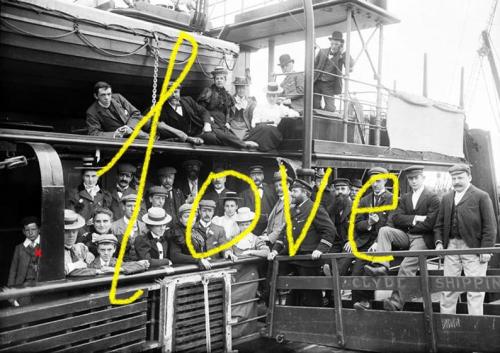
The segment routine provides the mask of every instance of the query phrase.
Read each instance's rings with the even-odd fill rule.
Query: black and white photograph
[[[0,0],[0,352],[151,353],[301,353],[500,352],[500,0]]]

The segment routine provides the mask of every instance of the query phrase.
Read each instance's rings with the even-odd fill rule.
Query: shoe
[[[388,271],[386,267],[384,266],[379,266],[365,265],[364,270],[367,275],[375,277],[378,276],[386,276]]]
[[[397,304],[394,300],[390,298],[386,298],[383,302],[383,306],[384,310],[389,311],[401,311],[402,309],[402,307]]]
[[[372,307],[371,302],[370,302],[366,300],[362,300],[362,301],[357,302],[353,304],[353,308],[357,310],[370,310]]]

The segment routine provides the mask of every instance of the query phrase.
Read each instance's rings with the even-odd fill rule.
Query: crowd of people
[[[254,231],[232,247],[210,258],[196,259],[191,256],[185,238],[187,224],[193,201],[200,188],[200,160],[187,160],[182,165],[188,178],[176,181],[177,169],[168,165],[157,170],[157,184],[149,188],[127,243],[122,272],[128,274],[155,268],[183,264],[197,264],[201,270],[211,269],[214,262],[224,258],[235,261],[242,257],[258,257],[273,260],[278,255],[288,255],[284,208],[286,202],[280,174],[277,170],[273,176],[273,186],[265,182],[263,166],[253,165],[247,172],[257,186],[261,203],[261,217]],[[453,188],[440,199],[436,193],[425,186],[424,166],[412,166],[403,171],[411,190],[401,195],[396,210],[356,215],[354,240],[359,251],[376,253],[394,250],[461,249],[494,247],[497,230],[492,202],[488,194],[473,185],[469,166],[461,164],[449,168]],[[132,183],[138,170],[130,163],[119,164],[117,184],[113,190],[105,190],[99,186],[96,166],[88,159],[81,168],[82,182],[77,188],[68,191],[64,219],[64,270],[67,276],[91,276],[113,272],[117,253],[133,212],[137,194]],[[311,255],[310,261],[283,262],[279,273],[306,276],[330,275],[331,268],[321,259],[324,253],[352,253],[347,233],[353,200],[361,186],[362,181],[337,178],[330,183],[297,255]],[[200,201],[192,231],[192,242],[197,253],[205,252],[226,243],[247,228],[255,216],[255,196],[249,188],[239,193],[226,189],[226,177],[213,180],[210,188]],[[39,261],[40,223],[35,217],[28,217],[21,222],[26,240],[16,247],[8,281],[9,286],[28,285],[36,281]],[[295,239],[299,236],[311,211],[323,175],[319,169],[313,185],[300,178],[286,180],[290,196],[292,234]],[[446,255],[444,261],[444,276],[460,276],[463,269],[466,276],[485,276],[490,254],[474,255]],[[372,263],[358,258],[344,257],[337,261],[340,276],[386,276],[390,263]],[[387,187],[387,178],[373,182],[370,191],[361,198],[359,207],[373,207],[392,204],[393,195]],[[295,290],[279,294],[279,300],[290,305],[324,306],[323,292],[316,290]],[[385,310],[400,311],[413,294],[400,289],[383,301]],[[370,310],[375,291],[365,290],[352,290],[353,307],[360,310]],[[239,265],[235,280],[247,281],[267,273],[257,266]],[[470,292],[467,299],[470,314],[482,315],[485,292]],[[455,313],[458,296],[457,292],[442,292],[440,312]],[[416,257],[406,257],[400,265],[398,276],[416,276],[419,265]],[[389,173],[383,167],[372,167],[367,176]],[[240,294],[256,297],[257,286]],[[265,285],[262,289],[265,300],[268,294]]]

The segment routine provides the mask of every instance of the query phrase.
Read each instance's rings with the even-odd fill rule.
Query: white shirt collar
[[[154,239],[158,239],[162,236],[155,234],[155,233],[151,231],[151,234]]]
[[[107,264],[100,256],[99,258],[101,263],[101,267],[108,266],[109,266],[109,263],[111,262],[111,258],[110,260]]]
[[[415,191],[412,192],[413,195],[418,195],[418,197],[420,196],[425,188],[425,185],[422,185],[420,188]]]
[[[35,246],[40,244],[40,236],[37,236],[37,237],[34,242],[30,241],[27,237],[23,243],[23,246],[26,247],[31,246],[29,245],[33,243]]]
[[[220,189],[221,190],[217,189],[214,189],[216,193],[220,194],[219,195],[226,189],[224,188]]]
[[[461,192],[459,192],[455,191],[454,200],[455,201],[455,205],[459,203],[469,188],[470,188],[471,184],[469,184],[469,186]]]

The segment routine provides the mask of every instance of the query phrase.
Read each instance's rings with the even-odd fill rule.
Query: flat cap
[[[95,243],[100,244],[111,243],[116,245],[118,242],[117,237],[112,234],[99,234],[101,235],[96,235],[95,239]]]
[[[177,172],[177,170],[175,168],[171,167],[163,167],[159,169],[157,173],[160,176],[165,176],[171,174],[176,174]]]
[[[333,185],[336,186],[351,186],[351,182],[346,178],[337,178],[333,180]]]
[[[281,175],[280,171],[276,171],[273,175],[273,181],[276,182],[281,181]],[[292,184],[293,180],[290,176],[287,175],[287,180],[289,184]]]
[[[129,173],[134,174],[137,170],[137,168],[133,165],[129,163],[122,163],[118,165],[118,173]]]
[[[187,169],[190,167],[196,167],[199,169],[201,168],[202,164],[202,162],[198,160],[187,160],[182,163],[182,167],[185,169]]]
[[[249,173],[264,173],[264,167],[261,165],[254,165],[249,168]]]
[[[352,179],[350,183],[352,187],[362,188],[363,184],[361,179]]]
[[[311,185],[305,181],[301,179],[295,179],[291,187],[291,189],[296,188],[301,188],[308,191],[312,192],[313,189]]]
[[[135,194],[130,194],[123,196],[120,201],[123,203],[132,202],[136,203],[137,195]]]
[[[188,203],[186,203],[180,206],[178,211],[179,215],[180,215],[186,212],[190,212],[192,208],[192,204]]]
[[[452,175],[466,172],[469,175],[471,175],[471,171],[469,166],[465,164],[461,163],[460,164],[456,164],[449,168],[448,172]]]
[[[216,202],[212,200],[206,199],[202,199],[199,203],[199,207],[202,208],[216,208]]]
[[[407,177],[414,176],[418,175],[423,174],[424,168],[424,166],[420,165],[414,165],[409,167],[408,167],[403,170],[407,176]]]
[[[388,172],[388,170],[382,167],[374,167],[370,169],[369,168],[368,175],[370,176],[378,174],[387,174]]]
[[[162,195],[167,196],[168,194],[168,190],[162,186],[153,186],[149,188],[148,193],[150,196],[155,195]]]

